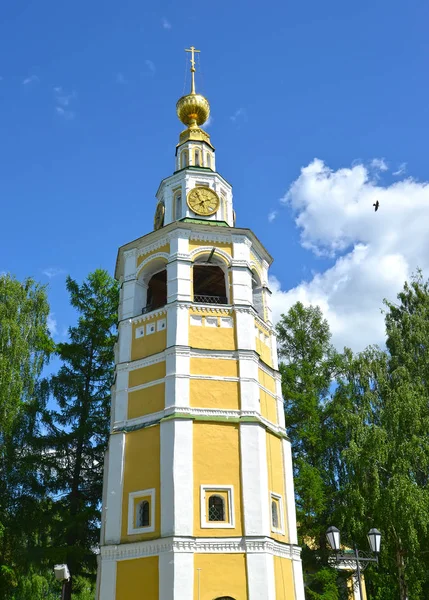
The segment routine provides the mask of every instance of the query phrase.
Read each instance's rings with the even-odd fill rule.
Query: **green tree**
[[[325,537],[329,514],[332,510],[332,491],[329,486],[332,481],[327,466],[329,444],[328,431],[325,422],[327,418],[327,404],[329,400],[331,383],[338,367],[338,357],[330,342],[331,336],[328,324],[319,307],[305,307],[300,301],[291,307],[287,315],[282,315],[277,327],[282,385],[285,407],[286,426],[292,445],[296,497],[297,517],[299,527],[300,543],[305,546],[303,565],[309,598],[338,599],[338,587],[332,584],[337,578],[337,573],[326,570]]]
[[[102,484],[102,468],[109,427],[110,389],[113,382],[114,348],[116,336],[113,330],[117,322],[117,309],[119,298],[118,285],[104,270],[96,270],[80,285],[68,276],[66,283],[71,303],[79,315],[77,326],[69,327],[69,341],[57,345],[57,353],[63,363],[57,374],[50,379],[50,390],[59,408],[45,411],[44,422],[48,434],[44,437],[45,455],[43,469],[46,488],[55,500],[52,516],[53,528],[51,553],[54,561],[67,563],[73,579],[67,589],[67,598],[78,584],[77,576],[94,576],[96,563],[94,549],[99,543],[99,525]]]
[[[39,378],[53,348],[47,325],[49,312],[46,288],[27,278],[23,283],[8,275],[1,275],[0,280],[0,598],[10,598],[12,591],[18,584],[20,575],[28,558],[26,549],[39,535],[40,521],[37,517],[43,492],[37,477],[37,459],[30,444],[38,429],[37,414],[39,404],[38,395]]]

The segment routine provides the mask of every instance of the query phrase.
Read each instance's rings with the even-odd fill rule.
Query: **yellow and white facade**
[[[188,127],[181,135],[176,152],[176,171],[160,184],[154,231],[119,249],[116,272],[121,288],[115,382],[112,391],[111,433],[105,462],[101,542],[97,588],[98,600],[305,600],[299,548],[297,544],[291,449],[286,433],[275,337],[271,318],[268,268],[273,260],[251,231],[235,227],[231,187],[215,169],[215,152],[207,133],[198,127],[208,116],[208,100],[196,94],[193,85],[191,93],[178,101],[178,115]]]

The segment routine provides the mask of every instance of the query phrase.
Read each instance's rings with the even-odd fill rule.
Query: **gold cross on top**
[[[190,49],[185,49],[186,52],[190,52],[191,54],[191,60],[190,58],[191,66],[191,93],[194,94],[195,92],[195,75],[194,77],[195,69],[195,53],[200,53],[200,50],[195,49],[195,47],[191,45]]]

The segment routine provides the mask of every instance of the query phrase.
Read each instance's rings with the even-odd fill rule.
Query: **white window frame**
[[[270,519],[271,531],[280,534],[285,534],[284,525],[284,513],[283,500],[282,496],[273,492],[270,492],[270,502],[269,506],[270,512]],[[278,501],[278,505],[279,515],[278,513],[280,527],[276,529],[273,525],[272,512],[272,503],[273,499]]]
[[[232,485],[221,485],[217,484],[209,485],[205,484],[200,486],[200,506],[201,528],[230,529],[235,528],[234,505],[234,490]],[[206,494],[208,490],[214,494],[217,492],[227,492],[228,504],[225,509],[229,514],[225,515],[229,518],[226,522],[214,521],[209,521],[206,512]]]
[[[155,531],[155,489],[149,489],[129,493],[128,510],[128,535],[131,535],[145,533],[150,533]],[[150,499],[150,525],[145,527],[136,527],[134,519],[134,500],[139,497],[143,499],[149,497]]]

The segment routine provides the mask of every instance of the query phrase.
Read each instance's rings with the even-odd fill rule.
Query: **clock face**
[[[165,207],[163,202],[159,202],[156,208],[156,210],[154,218],[154,226],[155,230],[159,230],[162,226],[163,228],[164,220]]]
[[[219,209],[219,198],[215,191],[209,188],[203,187],[194,187],[189,193],[187,199],[188,205],[193,212],[197,214],[206,216],[214,214]]]

